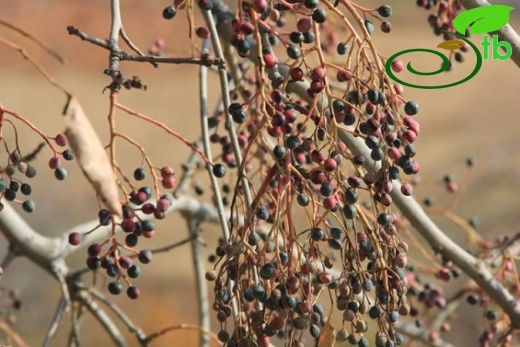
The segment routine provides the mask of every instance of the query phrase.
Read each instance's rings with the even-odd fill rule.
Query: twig
[[[198,235],[190,235],[190,236],[182,240],[166,246],[160,247],[154,249],[150,249],[150,250],[154,256],[160,253],[164,253],[193,241],[197,242],[202,245],[205,245],[198,239]],[[133,258],[138,257],[138,254],[131,254],[130,257]]]
[[[86,41],[103,48],[106,49],[110,49],[110,47],[107,41],[95,37],[87,34],[81,31],[75,27],[73,26],[69,26],[68,25],[67,30],[70,35],[74,35],[79,37],[81,40]]]
[[[131,332],[135,334],[139,342],[145,341],[146,337],[145,333],[132,321],[120,307],[115,304],[104,295],[100,292],[94,288],[87,288],[85,284],[81,283],[76,283],[76,285],[84,290],[86,290],[93,296],[104,303],[109,309],[113,311],[118,318],[126,325]]]
[[[208,121],[207,100],[207,67],[201,66],[199,75],[200,81],[199,80],[200,96],[201,126],[203,147],[206,157],[211,158],[212,156],[209,135]],[[230,240],[230,231],[228,225],[220,190],[216,177],[212,174],[210,166],[207,164],[207,168],[218,212],[221,229],[226,240]],[[234,285],[234,281],[229,281],[228,289],[232,298],[232,306],[234,317],[238,316],[238,304],[236,298],[232,293]],[[208,43],[209,45],[209,40],[204,40],[203,45],[203,51],[209,50]]]
[[[79,290],[74,298],[79,301],[86,306],[91,313],[105,329],[112,339],[116,346],[121,347],[127,347],[128,345],[126,341],[121,333],[110,317],[99,306],[93,299],[91,295],[85,290]]]
[[[96,229],[96,231],[83,236],[82,242],[77,246],[73,246],[68,243],[68,238],[69,234],[75,231],[86,231],[91,230],[99,225],[99,220],[96,219],[91,221],[78,225],[64,232],[54,240],[55,244],[48,246],[54,257],[65,257],[72,253],[82,249],[97,241],[106,239],[111,234],[112,226],[102,226]],[[169,214],[173,212],[179,212],[186,216],[194,216],[203,217],[205,221],[215,222],[219,221],[218,213],[213,206],[186,195],[179,195],[172,202],[169,208],[165,213]],[[137,218],[149,218],[150,216],[146,215],[140,211],[136,211]],[[121,231],[118,225],[116,232]],[[4,212],[0,213],[0,223],[1,217]]]
[[[119,64],[120,60],[118,55],[114,53],[119,51],[118,41],[120,30],[121,32],[122,24],[120,9],[120,4],[119,0],[111,0],[111,25],[108,42],[109,47],[111,53],[109,59],[109,70],[111,75],[114,79],[115,82],[119,75]]]
[[[0,267],[5,271],[16,257],[18,255],[11,246],[10,246],[0,266]]]
[[[194,325],[186,324],[177,324],[179,325],[174,325],[170,326],[150,335],[147,338],[147,342],[148,344],[153,340],[167,333],[168,332],[176,330],[196,330],[203,331],[220,345],[221,345],[221,343],[218,339],[218,338],[214,333],[210,331],[206,331],[202,328],[198,326]]]
[[[35,43],[41,48],[49,54],[58,60],[60,63],[65,64],[67,63],[67,60],[58,53],[48,46],[42,41],[33,35],[22,29],[0,18],[0,24],[12,30],[17,32],[25,37],[26,37]]]
[[[201,245],[197,240],[199,224],[198,220],[194,218],[189,218],[187,221],[189,231],[192,238],[191,247],[192,259],[195,270],[195,277],[197,293],[197,298],[199,318],[199,323],[201,328],[199,338],[199,347],[210,347],[210,339],[206,332],[207,331],[211,331],[210,313],[208,295],[208,290],[205,278],[204,260],[202,258],[202,249]]]
[[[2,330],[10,337],[11,337],[18,346],[19,347],[29,347],[29,344],[26,342],[24,340],[21,336],[8,325],[5,321],[1,320],[0,321],[0,330]]]
[[[236,132],[233,126],[232,118],[229,112],[230,100],[229,85],[225,68],[225,65],[219,65],[219,78],[224,106],[224,112],[226,116],[226,120],[225,127],[231,139],[231,145],[236,162],[239,176],[243,189],[247,206],[249,208],[253,207],[253,200],[248,179],[244,171],[243,159],[241,154]],[[220,36],[218,31],[211,11],[202,11],[206,23],[210,32],[212,43],[216,56],[224,61],[225,59],[220,40]],[[253,279],[255,284],[259,284],[258,268],[255,263],[252,265]],[[255,302],[256,307],[259,311],[263,309],[263,304],[259,301]],[[217,8],[220,1],[215,2],[214,10]],[[233,293],[229,293],[234,297]]]
[[[125,52],[120,51],[116,53],[120,58],[121,61],[148,62],[156,65],[157,63],[178,64],[189,64],[209,66],[219,66],[223,64],[222,60],[218,58],[212,58],[211,59],[209,55],[205,55],[200,58],[184,57],[164,57],[149,55],[131,55]]]
[[[61,320],[66,310],[68,304],[67,300],[62,296],[59,301],[55,312],[50,325],[44,341],[42,345],[44,347],[51,346],[52,341],[54,338],[59,326]]]
[[[121,26],[120,33],[121,36],[124,41],[132,50],[138,54],[138,55],[143,56],[145,55],[131,40],[127,34],[124,28],[124,26]]]
[[[23,58],[29,61],[36,69],[50,84],[54,86],[61,91],[67,96],[72,94],[64,87],[55,80],[46,70],[43,66],[37,62],[35,58],[34,58],[29,54],[20,46],[1,37],[0,38],[0,43],[1,43],[17,51],[21,54]]]

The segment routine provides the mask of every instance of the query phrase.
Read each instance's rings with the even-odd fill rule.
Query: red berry
[[[252,23],[248,22],[241,22],[239,27],[239,31],[245,34],[245,35],[249,35],[253,33],[255,31],[255,27]]]
[[[320,80],[313,80],[310,85],[310,89],[313,93],[317,94],[321,92],[324,88],[324,83]]]
[[[299,32],[308,32],[311,28],[312,24],[310,20],[307,18],[301,18],[297,23],[297,28]]]
[[[148,214],[153,214],[155,210],[155,206],[154,205],[150,203],[147,203],[142,206],[142,212],[145,214],[150,215]]]
[[[240,28],[242,22],[237,19],[233,19],[231,22],[231,26],[233,31],[236,32],[237,32],[241,29]]]
[[[82,237],[80,233],[77,232],[73,232],[69,234],[69,236],[68,240],[70,245],[76,246],[80,244]]]
[[[199,38],[203,39],[207,39],[211,36],[209,31],[208,28],[204,27],[198,27],[196,30],[196,34]]]
[[[303,79],[304,73],[302,69],[298,67],[297,67],[290,69],[290,74],[291,78],[295,81],[299,81]]]
[[[323,166],[325,170],[326,171],[331,172],[335,170],[337,166],[337,164],[336,160],[332,159],[333,158],[329,158],[324,162]]]
[[[171,177],[166,178],[161,181],[163,188],[168,189],[172,189],[175,185],[176,181],[175,178],[170,176]]]
[[[313,80],[321,80],[325,79],[326,75],[326,71],[325,68],[321,67],[316,67],[318,68],[314,68],[311,73],[311,76]]]
[[[338,203],[335,197],[331,196],[324,199],[323,204],[324,208],[328,210],[333,210],[336,206]],[[323,283],[325,283],[324,281]]]
[[[63,147],[67,145],[67,139],[65,135],[63,134],[59,134],[55,137],[55,141],[58,146]]]
[[[174,169],[173,168],[169,166],[166,166],[161,169],[161,176],[165,179],[169,177],[174,175],[175,173]]]
[[[128,219],[123,219],[121,223],[121,228],[124,232],[128,233],[133,231],[135,228],[135,222],[131,219],[126,218]]]
[[[265,65],[266,68],[269,69],[273,68],[277,63],[277,60],[275,56],[271,54],[265,54],[263,57]]]

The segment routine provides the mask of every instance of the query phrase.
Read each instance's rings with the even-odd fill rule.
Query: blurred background
[[[512,235],[519,231],[520,217],[519,106],[520,72],[512,61],[486,60],[476,77],[465,83],[449,89],[431,90],[405,88],[405,98],[420,102],[420,112],[416,118],[421,124],[421,134],[416,144],[424,185],[417,187],[415,194],[421,201],[426,195],[440,202],[448,201],[448,195],[438,183],[449,172],[458,180],[465,179],[465,159],[472,155],[477,161],[468,190],[455,212],[465,219],[476,216],[480,222],[478,230],[487,236]],[[102,90],[111,82],[103,72],[108,62],[108,52],[68,34],[66,28],[70,24],[91,35],[106,39],[110,25],[109,1],[104,0],[78,1],[55,0],[1,0],[1,18],[32,33],[66,58],[69,62],[63,66],[28,40],[4,27],[0,27],[0,36],[19,44],[51,73],[53,77],[76,95],[105,142],[107,138],[108,93]],[[173,324],[188,323],[197,324],[197,306],[188,245],[157,256],[134,283],[142,289],[141,300],[131,301],[123,295],[114,298],[147,333]],[[120,102],[138,111],[162,121],[188,139],[195,140],[199,133],[198,110],[198,70],[196,66],[162,66],[155,68],[149,64],[126,62],[120,67],[126,76],[140,76],[148,91],[122,90]],[[52,153],[45,148],[35,162],[40,174],[32,186],[37,210],[26,219],[44,235],[53,236],[96,217],[98,208],[95,195],[74,162],[65,163],[69,176],[66,181],[57,182],[46,164]],[[3,46],[0,58],[0,103],[28,119],[50,136],[63,131],[62,110],[66,101],[62,93],[51,87],[19,53]],[[40,346],[60,295],[58,284],[33,263],[20,257],[6,270],[0,285],[19,289],[23,304],[15,327],[31,346]],[[122,0],[123,25],[131,38],[144,52],[160,37],[166,41],[165,54],[187,58],[191,53],[187,31],[186,11],[180,11],[173,21],[163,20],[161,13],[170,1]],[[434,36],[427,22],[428,12],[416,6],[413,0],[386,0],[394,9],[391,34],[382,34],[378,28],[372,38],[384,58],[404,49],[417,48],[435,48],[442,38]],[[190,153],[186,147],[148,124],[118,112],[117,129],[130,135],[144,146],[156,166],[173,165],[180,173],[180,166]],[[188,236],[182,217],[174,215],[158,223],[156,238],[146,241],[147,249],[184,239]],[[466,319],[469,315],[478,318],[480,311],[474,308],[465,308],[459,313],[468,323],[446,335],[457,346],[473,346],[477,343],[473,328],[479,322]],[[85,346],[108,346],[111,342],[98,324],[87,313],[80,336]],[[191,346],[197,343],[197,333],[193,331],[174,331],[157,340],[154,346]],[[456,64],[453,72],[429,78],[424,84],[440,84],[458,80],[472,71],[474,59],[468,54],[465,64]],[[142,163],[139,153],[127,145],[118,145],[118,161],[129,174]],[[417,70],[435,70],[440,63],[435,56],[412,54],[406,56]],[[22,152],[30,152],[39,142],[39,137],[17,122]],[[208,242],[205,257],[214,249],[219,230],[205,225],[202,237]],[[465,243],[465,234],[451,223],[436,219],[448,234]],[[66,345],[70,326],[65,318],[54,345]],[[210,110],[219,98],[216,75],[210,78]],[[86,251],[70,256],[70,268],[84,266]],[[512,12],[512,24],[520,29],[520,9]],[[365,8],[378,8],[382,1],[362,1]],[[404,72],[400,77],[411,82],[425,82]],[[6,253],[6,240],[0,238],[0,256]],[[470,38],[478,46],[482,35]],[[122,328],[132,345],[136,345],[129,333]],[[203,25],[202,19],[197,15],[196,26]],[[12,131],[4,135],[12,143]],[[515,5],[517,1],[501,2]]]

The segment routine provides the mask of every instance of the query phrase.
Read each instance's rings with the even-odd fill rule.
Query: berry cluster
[[[37,174],[37,170],[31,163],[45,146],[46,144],[50,147],[54,154],[49,160],[49,168],[54,170],[54,175],[57,180],[64,180],[67,176],[67,170],[62,166],[61,157],[68,161],[75,159],[73,153],[69,148],[59,152],[55,149],[50,141],[53,140],[57,146],[62,147],[67,146],[67,137],[63,134],[59,134],[55,137],[44,137],[46,142],[39,145],[33,152],[23,156],[18,147],[11,152],[8,151],[7,165],[1,169],[0,186],[0,197],[4,198],[6,201],[13,202],[20,204],[25,212],[30,213],[34,211],[36,206],[34,201],[29,198],[33,190],[32,186],[27,180],[34,178]],[[0,212],[5,206],[0,202]],[[6,148],[8,147],[6,142]]]
[[[238,129],[238,143],[244,159],[243,165],[250,180],[263,182],[257,190],[254,206],[239,206],[241,199],[232,198],[231,209],[250,211],[244,226],[233,225],[231,240],[222,240],[211,259],[218,262],[219,270],[209,270],[205,278],[215,283],[215,301],[213,307],[222,326],[218,338],[230,346],[247,346],[253,341],[265,347],[274,336],[284,337],[289,344],[301,342],[302,331],[307,330],[312,337],[318,338],[327,318],[324,307],[316,302],[325,289],[333,295],[337,310],[342,311],[344,324],[337,338],[361,346],[368,346],[367,332],[370,319],[376,319],[381,329],[378,333],[378,346],[402,344],[405,338],[393,328],[400,316],[408,315],[407,300],[408,281],[406,275],[408,245],[398,235],[402,222],[400,216],[391,211],[394,182],[419,173],[414,143],[420,132],[419,122],[414,118],[419,112],[419,103],[402,99],[402,86],[387,80],[375,78],[378,66],[358,49],[360,34],[368,41],[375,32],[375,26],[367,16],[380,20],[382,32],[390,32],[391,26],[385,19],[391,16],[393,10],[387,4],[373,10],[356,7],[350,8],[353,13],[364,12],[363,28],[347,34],[347,39],[340,41],[328,34],[328,21],[336,13],[321,6],[317,1],[270,3],[264,0],[241,3],[239,16],[230,22],[233,34],[229,41],[243,59],[255,53],[255,35],[267,35],[261,54],[265,69],[272,69],[279,65],[288,65],[288,76],[276,87],[269,87],[261,70],[250,75],[243,70],[245,85],[231,93],[233,101],[227,110]],[[339,129],[348,131],[365,142],[371,160],[381,163],[382,169],[376,174],[366,172],[362,166],[368,158],[350,151],[347,144],[339,138]],[[219,145],[222,160],[231,170],[237,166],[230,137],[220,133],[220,123],[210,138],[212,144]],[[293,100],[286,92],[286,88],[305,79],[311,80],[307,93],[308,99]],[[232,300],[236,300],[245,314],[231,333],[224,328],[231,315]],[[283,33],[288,11],[296,15],[296,30]],[[328,63],[319,56],[323,50],[335,52],[340,63]],[[357,60],[359,66],[372,72],[366,76],[359,75],[351,60]],[[401,185],[401,195],[413,195],[412,183]],[[296,215],[307,215],[309,227],[304,227],[294,219]],[[329,107],[320,108],[316,103],[325,98],[329,100]],[[317,66],[310,57],[317,51],[320,61]],[[284,58],[274,47],[283,44]],[[375,295],[375,302],[368,299],[368,293]],[[239,184],[236,195],[243,191]],[[331,38],[321,42],[318,37]],[[227,183],[222,190],[230,191]],[[271,230],[262,235],[261,229]]]
[[[455,32],[453,25],[453,21],[455,18],[463,9],[459,3],[455,0],[417,0],[417,6],[421,7],[432,12],[428,17],[427,21],[436,36],[442,36],[444,40],[449,40],[455,37],[445,32]],[[450,64],[454,58],[456,62],[462,63],[464,60],[464,53],[468,51],[469,47],[466,42],[456,53],[450,52]],[[469,28],[464,36],[469,37]],[[452,68],[451,63],[450,66],[447,70],[449,72]]]
[[[164,219],[167,211],[175,199],[169,193],[161,194],[157,185],[159,181],[164,189],[171,189],[175,187],[175,170],[169,166],[164,166],[159,171],[160,177],[152,170],[155,191],[158,197],[155,203],[150,201],[153,197],[154,189],[148,186],[138,188],[131,185],[133,189],[129,194],[127,202],[123,207],[123,217],[121,221],[117,222],[107,209],[101,209],[98,214],[99,224],[92,230],[85,232],[72,232],[69,236],[69,243],[74,246],[79,245],[85,236],[93,232],[102,226],[112,227],[112,235],[103,243],[94,243],[89,246],[87,251],[88,255],[86,262],[88,268],[92,270],[104,269],[109,277],[116,279],[109,283],[107,288],[110,293],[116,295],[121,293],[123,289],[123,281],[127,286],[127,296],[132,299],[137,299],[141,291],[129,281],[138,277],[141,272],[140,267],[131,260],[136,256],[141,264],[149,264],[152,259],[152,251],[145,249],[139,250],[135,249],[139,242],[140,238],[153,238],[156,228],[154,221]],[[147,176],[147,169],[138,166],[133,173],[134,181],[144,181]],[[117,226],[125,233],[124,243],[120,243],[117,239],[114,231]],[[136,212],[140,212],[151,218],[140,218]],[[106,244],[107,249],[102,251]]]

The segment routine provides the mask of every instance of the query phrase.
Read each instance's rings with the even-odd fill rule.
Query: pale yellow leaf
[[[440,48],[453,51],[459,49],[464,46],[464,42],[460,40],[452,39],[454,40],[449,40],[442,42],[436,46],[438,47],[439,48]]]
[[[336,347],[335,338],[336,333],[334,328],[332,326],[328,320],[321,331],[318,341],[318,347]]]
[[[108,210],[114,215],[122,216],[122,206],[119,197],[118,188],[108,156],[97,134],[77,99],[71,95],[65,107],[64,112],[66,127],[65,134],[79,164],[84,174],[94,188],[97,194]]]

